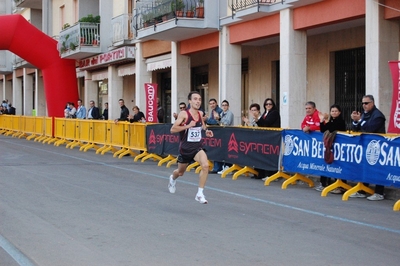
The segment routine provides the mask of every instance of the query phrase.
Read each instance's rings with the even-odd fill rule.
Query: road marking
[[[35,264],[31,262],[32,261],[21,252],[12,244],[6,239],[1,235],[0,236],[0,246],[21,266],[35,266]]]

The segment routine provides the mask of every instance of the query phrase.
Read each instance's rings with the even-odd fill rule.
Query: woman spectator
[[[265,110],[258,122],[259,127],[267,127],[280,128],[281,126],[281,121],[280,114],[277,108],[275,103],[272,98],[266,98],[263,105]],[[259,177],[260,175],[263,181],[264,181],[270,176],[276,173],[278,171],[273,171],[261,169],[256,169],[259,173]]]
[[[259,121],[258,125],[261,127],[269,127],[280,128],[281,126],[281,120],[279,112],[272,98],[266,98],[264,102],[264,108],[265,110]]]
[[[319,112],[320,124],[320,130],[322,134],[326,131],[332,132],[337,131],[344,131],[346,130],[346,126],[345,121],[342,115],[341,108],[338,104],[333,104],[330,108],[330,116],[326,113],[322,114],[324,113]],[[316,188],[315,186],[315,190],[320,191],[322,191],[327,185],[328,187],[330,179],[328,177],[322,176],[320,178],[320,183]],[[339,194],[343,192],[340,188],[336,188],[330,193]]]

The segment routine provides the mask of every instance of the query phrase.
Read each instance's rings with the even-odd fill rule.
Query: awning
[[[123,65],[119,67],[118,68],[118,76],[134,75],[136,71],[136,67],[134,63],[132,64]]]
[[[147,67],[147,71],[152,71],[160,69],[170,68],[172,65],[171,54],[167,54],[167,55],[158,56],[156,57],[150,58],[146,60]]]
[[[92,81],[98,81],[106,79],[108,79],[108,70],[104,70],[106,71],[93,72],[92,75]]]

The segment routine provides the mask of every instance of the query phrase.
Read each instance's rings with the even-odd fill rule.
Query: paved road
[[[393,201],[370,202],[364,199],[351,199],[345,203],[337,194],[323,198],[317,192],[304,185],[291,186],[285,190],[280,189],[281,182],[274,182],[268,187],[263,186],[262,181],[240,176],[235,182],[229,178],[223,179],[216,175],[210,175],[205,194],[210,204],[202,205],[193,200],[197,189],[197,175],[191,172],[178,181],[176,194],[169,194],[167,187],[168,177],[172,169],[158,166],[152,161],[134,163],[132,157],[113,158],[112,154],[96,155],[94,151],[80,152],[76,147],[74,150],[0,135],[1,160],[0,197],[0,265],[79,265],[270,265],[398,265],[400,257],[400,213],[392,211]]]

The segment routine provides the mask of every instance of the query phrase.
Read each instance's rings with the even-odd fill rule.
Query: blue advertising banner
[[[400,137],[395,137],[391,138],[373,134],[363,134],[361,136],[363,147],[365,147],[365,161],[363,164],[366,182],[388,186],[393,186],[400,187]]]
[[[362,160],[363,148],[359,136],[354,136],[338,133],[336,136],[333,146],[334,160],[332,164],[327,164],[324,159],[323,133],[317,132],[305,133],[301,130],[283,130],[282,135],[284,144],[283,167],[285,171],[303,174],[332,177],[346,180],[363,181],[362,168]]]
[[[305,133],[300,130],[284,130],[282,133],[284,144],[283,166],[285,171],[298,173],[308,175],[324,176],[359,182],[400,187],[400,138],[392,138],[386,137],[376,134],[369,134],[353,135],[338,133],[333,144],[334,160],[332,164],[327,164],[324,159],[324,152],[323,137],[322,133],[318,132]]]

